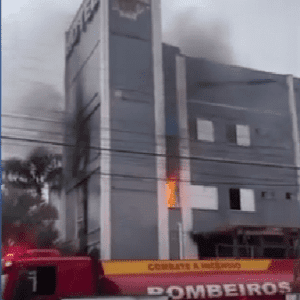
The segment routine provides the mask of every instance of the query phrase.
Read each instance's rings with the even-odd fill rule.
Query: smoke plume
[[[58,122],[63,119],[64,101],[64,60],[65,54],[64,33],[69,26],[78,5],[76,3],[73,13],[69,6],[65,8],[57,2],[32,0],[33,1],[18,1],[14,9],[7,5],[2,24],[3,33],[2,46],[2,114],[6,115],[2,119],[3,134],[12,137],[19,137],[37,140],[61,141],[63,132],[62,123]],[[18,157],[26,157],[38,144],[28,142],[4,140],[3,145],[3,157],[6,158],[12,155]],[[12,115],[22,115],[20,118]],[[49,122],[43,119],[54,120]]]
[[[47,1],[42,2],[33,0],[29,5],[24,6],[21,10],[11,14],[3,20],[3,63],[2,67],[3,75],[3,80],[2,84],[3,92],[3,113],[11,112],[20,114],[24,112],[24,106],[27,114],[31,107],[33,115],[37,113],[37,108],[40,108],[40,112],[47,109],[62,110],[64,107],[63,94],[64,96],[64,34],[72,18],[71,14],[63,10]],[[48,98],[50,92],[55,100]]]
[[[163,35],[164,42],[180,47],[182,53],[188,56],[205,58],[209,60],[221,63],[232,64],[234,63],[233,58],[233,53],[230,44],[229,37],[229,29],[227,24],[222,20],[214,20],[205,18],[199,13],[192,8],[178,14],[169,28]]]

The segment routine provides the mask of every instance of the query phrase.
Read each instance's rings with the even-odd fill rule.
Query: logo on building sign
[[[66,32],[66,56],[69,57],[75,45],[79,43],[82,32],[86,31],[86,28],[89,22],[91,22],[96,11],[97,11],[100,4],[100,0],[85,0],[81,6],[79,11],[76,16],[75,19],[72,24],[70,30]]]
[[[283,295],[291,292],[291,287],[289,282],[264,282],[262,283],[232,284],[214,284],[200,285],[192,286],[194,285],[180,286],[170,286],[166,288],[158,287],[148,287],[147,290],[148,295],[153,295],[157,296],[161,295],[166,294],[173,299],[196,299],[215,298],[228,297],[251,296],[270,296],[274,295],[279,294]]]
[[[136,21],[138,16],[145,12],[145,11],[150,9],[150,0],[114,0],[113,6],[112,9],[119,12],[120,17],[128,18],[129,19],[134,20]]]

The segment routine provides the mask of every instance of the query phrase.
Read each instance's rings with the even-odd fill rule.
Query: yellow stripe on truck
[[[174,261],[162,260],[122,261],[104,261],[103,264],[105,274],[109,275],[130,274],[147,274],[170,273],[196,272],[219,271],[260,271],[267,270],[271,264],[271,260],[230,260],[205,260],[201,261],[197,260],[182,260]]]

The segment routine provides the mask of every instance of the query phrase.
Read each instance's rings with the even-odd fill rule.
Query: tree
[[[44,248],[52,247],[59,234],[54,226],[55,222],[58,217],[58,213],[55,207],[46,202],[42,193],[45,183],[50,183],[55,189],[61,189],[62,168],[58,163],[59,157],[50,153],[44,148],[36,148],[25,161],[14,159],[3,162],[3,177],[4,189],[2,193],[2,246],[7,247],[11,239],[18,244],[25,244],[31,247]]]

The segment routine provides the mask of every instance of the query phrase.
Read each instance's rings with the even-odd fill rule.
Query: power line
[[[107,131],[125,133],[125,134],[140,135],[154,138],[155,133],[149,133],[132,131],[115,129],[110,129],[102,128],[101,131]],[[16,129],[29,131],[41,133],[45,133],[54,134],[54,133],[55,132],[32,129],[24,129],[19,127],[3,126],[1,127],[3,128]],[[275,146],[273,146],[255,145],[255,148],[268,149],[285,150],[285,147]],[[196,140],[192,138],[179,138],[178,136],[166,135],[164,136],[167,137],[176,137],[176,141],[182,140],[186,140],[192,142],[196,142]],[[224,145],[228,145],[228,143],[226,142],[215,141],[214,144],[215,146]],[[141,143],[143,144],[148,143],[153,145],[157,145],[155,143],[142,141],[134,141],[134,143]],[[57,135],[62,135],[62,136],[66,133],[57,132]],[[111,139],[111,141],[121,141],[123,140]]]
[[[56,135],[62,138],[67,135],[60,133],[54,132],[39,130],[29,129],[15,128],[11,127],[11,128],[5,126],[3,127],[2,125],[2,128],[21,130],[23,130],[32,133],[36,133],[37,136],[39,133],[52,135]],[[131,140],[131,144],[145,144],[149,145],[154,146],[156,145],[155,141],[153,142],[149,141]],[[102,140],[108,140],[116,142],[124,142],[124,139],[109,139],[107,138],[103,139],[102,137]],[[17,138],[16,136],[15,138]],[[23,142],[25,142],[24,140]],[[70,135],[69,136],[70,138]]]
[[[214,186],[218,185],[241,186],[252,186],[275,187],[298,187],[298,185],[296,184],[285,182],[284,184],[281,179],[280,184],[278,179],[274,179],[272,183],[262,183],[262,181],[267,180],[271,180],[273,179],[261,178],[250,178],[243,177],[244,180],[250,179],[260,181],[258,182],[246,182],[248,183],[237,181],[219,181],[215,179],[214,180],[201,180],[201,184],[197,184],[197,182],[178,179],[178,182],[185,183],[189,183],[193,186],[202,185],[209,186],[214,185]],[[166,182],[168,178],[160,178],[147,176],[127,174],[113,173],[105,173],[96,171],[100,168],[96,168],[96,170],[90,172],[83,178],[76,183],[76,186],[80,185],[83,182],[90,178],[93,174],[109,176],[119,178],[132,179],[136,179],[148,181],[159,181]],[[225,176],[228,179],[234,180],[235,176],[214,175],[214,177],[219,177],[223,180]]]
[[[294,183],[284,182],[282,180],[274,178],[275,179],[263,178],[253,178],[249,177],[231,176],[219,174],[203,174],[201,175],[215,177],[210,180],[204,179],[199,179],[199,185],[196,181],[192,181],[182,180],[178,179],[178,182],[182,182],[189,183],[193,186],[194,185],[214,186],[218,185],[237,186],[261,186],[266,188],[269,187],[298,187],[298,185]],[[108,173],[98,172],[99,168],[97,168],[89,173],[76,184],[77,186],[81,182],[86,180],[94,174],[103,175],[120,178],[131,179],[136,179],[148,181],[161,181],[166,182],[167,178],[161,178],[139,175],[126,174],[114,173]],[[241,182],[245,180],[255,181],[259,182]],[[297,178],[291,178],[291,181],[295,181]],[[71,168],[67,168],[70,171],[74,170]],[[229,181],[224,181],[225,177]],[[265,181],[273,181],[271,183]],[[221,180],[216,179],[220,178]],[[239,179],[238,181],[235,179]]]
[[[49,122],[54,123],[58,123],[65,124],[65,121],[64,121],[49,119],[34,117],[28,115],[6,114],[1,114],[1,117],[6,117],[15,118],[31,120],[36,121]]]
[[[100,175],[110,176],[112,177],[130,179],[137,179],[147,181],[156,181],[154,182],[161,181],[165,183],[166,183],[167,179],[168,178],[161,178],[145,176],[141,176],[125,174],[113,173],[106,173],[99,171],[98,172],[99,168],[96,168],[96,169],[92,171],[83,178],[80,179],[70,190],[70,191],[75,187],[80,185],[85,181],[95,174]],[[276,183],[272,184],[268,183],[267,184],[261,183],[245,183],[239,182],[233,181],[235,182],[213,181],[209,181],[205,180],[207,181],[201,181],[201,186],[209,186],[213,185],[215,186],[219,185],[238,186],[251,186],[274,187],[298,187],[298,185],[297,184],[287,183],[282,183],[280,184]],[[191,181],[183,180],[178,180],[178,182],[184,183],[188,183],[192,186],[197,186],[197,184],[192,184],[192,182]],[[113,189],[118,189],[117,187]]]
[[[39,133],[43,133],[59,135],[64,136],[64,134],[59,132],[53,132],[49,131],[39,130],[28,128],[15,127],[9,126],[3,126],[0,128],[4,129],[19,130],[23,131],[34,132],[38,134]]]
[[[256,161],[246,161],[226,159],[210,157],[199,156],[195,157],[189,156],[190,157],[184,156],[180,156],[172,155],[173,158],[195,160],[211,162],[224,163],[232,164],[257,166],[277,168],[293,169],[294,170],[300,169],[296,166],[292,165],[282,164],[269,163]],[[163,154],[147,152],[144,152],[129,150],[103,148],[94,146],[90,146],[88,147],[82,147],[83,150],[93,150],[113,152],[127,154],[132,154],[148,156],[161,157],[166,157],[169,155]],[[75,148],[78,145],[72,145],[65,143],[49,141],[44,141],[35,139],[21,138],[6,136],[2,136],[2,139],[21,141],[25,142],[29,142],[59,146]]]
[[[206,180],[205,184],[216,184],[214,183],[223,184],[228,184],[233,185],[231,184],[246,185],[254,185],[275,186],[295,186],[294,184],[286,183],[283,184],[282,179],[272,178],[267,178],[249,177],[241,176],[227,175],[212,173],[207,173],[201,172],[201,177],[203,176],[209,178],[213,178],[210,180]],[[156,178],[151,177],[137,176],[132,175],[133,178],[148,179],[152,180]],[[236,180],[233,182],[228,182],[218,181],[214,182],[213,180],[218,180],[218,178],[224,180],[224,178],[232,180]],[[131,175],[126,174],[114,174],[114,176],[123,176],[127,178],[131,178]],[[72,171],[71,167],[67,169],[65,166],[64,170]],[[245,181],[243,180],[248,180],[248,182],[247,183],[243,183],[239,180]],[[291,181],[296,180],[295,178],[291,177],[290,179]],[[254,181],[253,183],[249,183],[249,180],[250,181]],[[289,179],[286,176],[285,179]],[[200,182],[203,182],[202,178]],[[259,180],[259,183],[255,182]],[[98,155],[96,159],[98,159]],[[264,182],[263,184],[260,182]],[[165,179],[161,179],[164,180],[165,182]],[[267,183],[270,182],[272,183]]]
[[[55,123],[65,124],[66,128],[70,127],[72,127],[67,125],[67,122],[63,121],[57,121],[48,119],[36,118],[26,115],[22,115],[4,114],[1,116],[5,116],[19,118],[26,118],[30,120],[32,120],[43,121],[43,122],[47,121]],[[132,131],[126,130],[113,129],[108,129],[102,128],[101,131],[106,131],[117,132],[135,135],[139,135],[149,137],[154,137],[154,134],[150,133]],[[255,145],[255,148],[268,149],[285,149],[285,147],[283,146],[273,146],[267,145],[269,146],[259,145]],[[178,141],[181,140],[194,141],[196,140],[192,137],[185,138],[179,137],[175,135]],[[219,145],[226,145],[229,143],[220,141],[216,141],[215,140],[214,145],[218,146]],[[96,93],[92,99],[93,101],[95,97],[97,97]],[[214,104],[213,104],[205,103],[211,105],[216,105]],[[165,135],[170,137],[173,135]],[[43,132],[38,130],[37,130],[37,132]],[[63,132],[59,134],[63,135]],[[139,143],[136,140],[135,143]],[[3,125],[2,128],[4,128]],[[271,113],[273,112],[268,112]],[[143,143],[145,142],[140,142]]]
[[[239,186],[245,185],[266,186],[286,186],[297,187],[297,184],[291,184],[287,183],[281,184],[276,183],[272,184],[254,183],[249,183],[235,182],[209,181],[201,181],[201,185],[218,185],[216,184],[223,185],[241,185]],[[109,173],[98,172],[95,174],[110,176],[114,177],[118,177],[134,179],[150,180],[157,181],[161,181],[166,182],[166,178],[147,177],[143,176],[129,175],[125,174]],[[190,182],[192,181],[182,180],[178,180],[178,182],[192,183]]]

